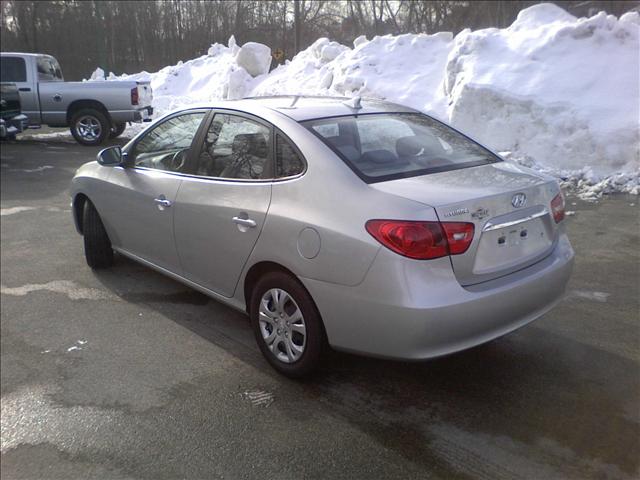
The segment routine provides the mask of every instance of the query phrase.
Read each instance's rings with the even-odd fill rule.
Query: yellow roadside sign
[[[282,49],[278,48],[274,50],[272,54],[273,58],[277,61],[282,61],[284,58],[284,52]]]

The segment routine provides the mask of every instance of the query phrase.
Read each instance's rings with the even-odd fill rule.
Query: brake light
[[[134,105],[138,105],[139,101],[139,94],[138,89],[139,88],[135,87],[131,89],[131,104]]]
[[[449,248],[450,255],[462,254],[468,249],[473,239],[474,233],[474,223],[458,222],[442,222],[441,224],[445,232]]]
[[[557,223],[561,222],[565,217],[565,201],[563,196],[560,191],[553,199],[550,204],[552,214],[555,221]]]
[[[474,226],[470,223],[455,222],[421,221],[375,220],[370,220],[365,225],[368,232],[382,244],[398,254],[414,259],[433,259],[449,255],[464,253],[468,248],[473,238]]]

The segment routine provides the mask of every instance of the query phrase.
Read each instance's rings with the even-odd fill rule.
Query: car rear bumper
[[[410,360],[419,360],[445,355],[484,343],[513,331],[542,316],[562,298],[572,270],[574,253],[566,235],[562,234],[556,246],[550,255],[536,264],[512,274],[471,287],[462,287],[455,278],[448,258],[420,262],[403,258],[382,247],[363,282],[353,288],[305,278],[301,279],[313,297],[323,318],[329,342],[334,348],[374,356]]]

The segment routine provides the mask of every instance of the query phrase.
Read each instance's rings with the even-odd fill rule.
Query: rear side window
[[[486,149],[450,127],[425,115],[417,113],[386,113],[382,114],[365,114],[326,119],[311,120],[303,123],[339,155],[352,170],[368,183],[383,181],[482,165],[501,161],[498,157]]]
[[[284,137],[278,134],[276,137],[276,178],[285,178],[301,174],[304,170],[304,163],[297,151]]]
[[[58,63],[54,58],[50,57],[46,57],[42,56],[37,58],[37,65],[38,77],[39,81],[63,81],[62,73]]]
[[[208,130],[197,161],[196,174],[202,176],[246,180],[262,180],[272,178],[271,156],[271,131],[269,127],[245,117],[227,114],[216,114]]]
[[[0,60],[0,80],[3,82],[26,82],[26,67],[24,59],[16,57],[2,57]]]

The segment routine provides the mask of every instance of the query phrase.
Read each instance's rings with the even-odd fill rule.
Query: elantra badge
[[[515,208],[519,208],[523,207],[526,203],[526,195],[523,193],[516,193],[512,198],[511,203]]]
[[[487,209],[483,208],[479,208],[471,214],[472,218],[476,219],[481,220],[489,215],[489,211]]]

